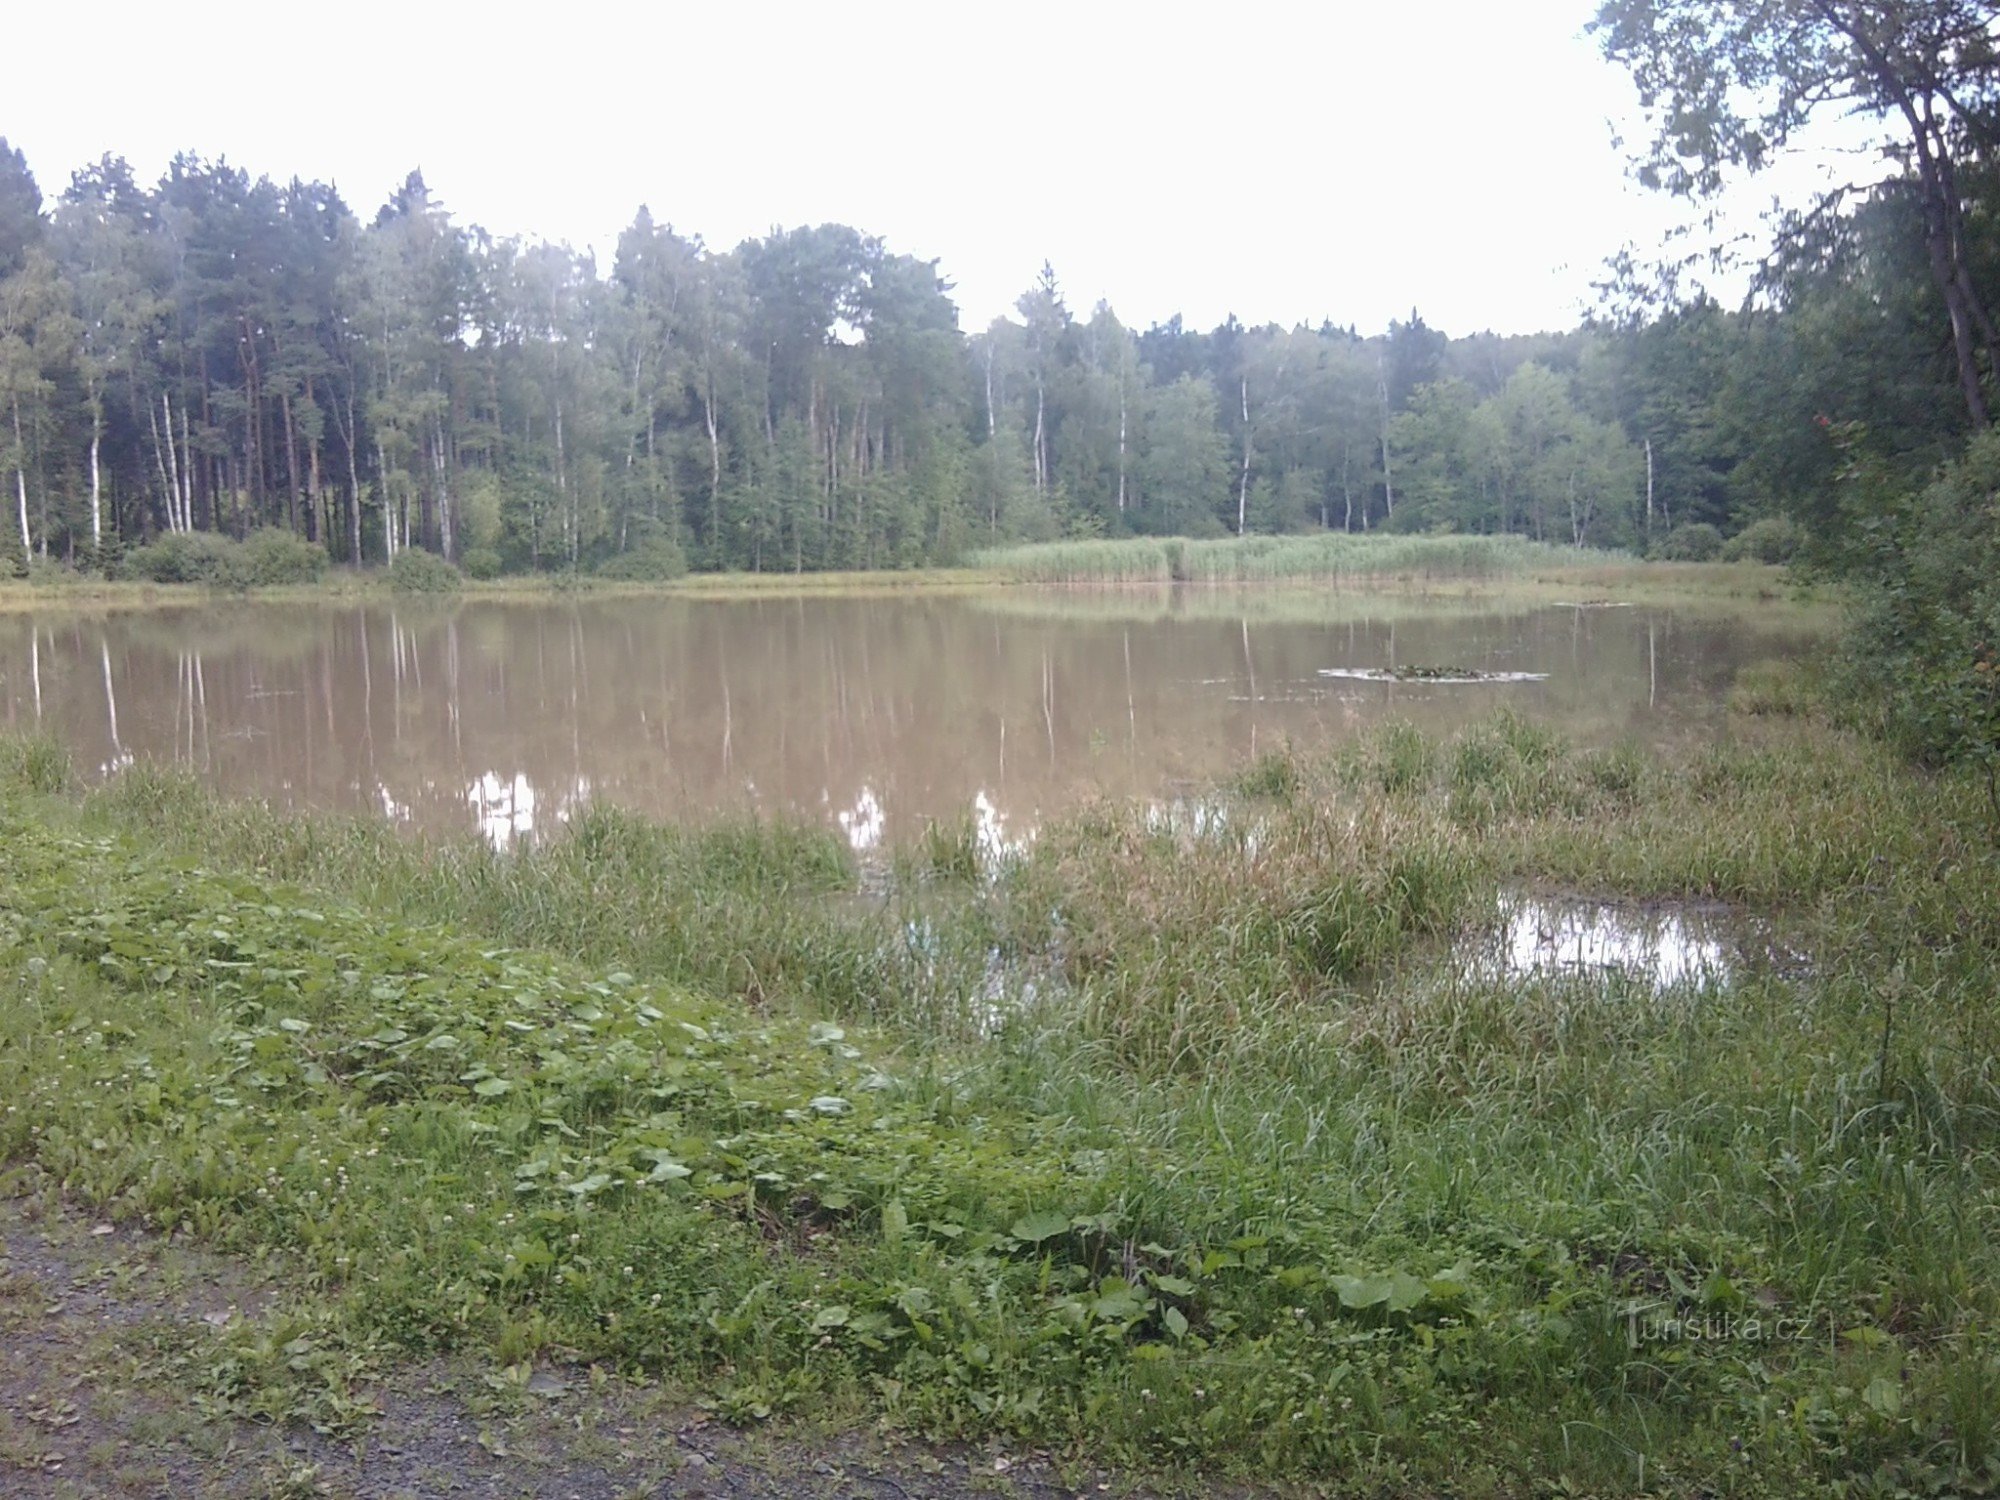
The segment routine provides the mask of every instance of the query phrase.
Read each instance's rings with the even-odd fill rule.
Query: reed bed
[[[1466,536],[1325,533],[1305,536],[1265,536],[1203,540],[1175,538],[1134,538],[1051,543],[975,552],[970,565],[1023,583],[1126,584],[1174,582],[1211,583],[1338,582],[1369,579],[1444,580],[1496,579],[1540,569],[1598,567],[1630,560],[1618,554],[1539,543],[1516,535]]]

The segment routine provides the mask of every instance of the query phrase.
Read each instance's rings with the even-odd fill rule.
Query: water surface
[[[90,774],[107,777],[138,761],[189,766],[218,789],[293,806],[365,812],[429,830],[475,829],[499,843],[548,832],[593,798],[669,819],[747,810],[822,820],[864,851],[919,834],[929,820],[973,821],[982,847],[1010,848],[1055,812],[1104,795],[1172,808],[1270,749],[1341,741],[1391,717],[1446,731],[1508,706],[1597,742],[1714,733],[1729,684],[1744,664],[1805,649],[1808,630],[1780,609],[1504,607],[1371,596],[1166,590],[1104,596],[1012,589],[986,595],[467,602],[453,606],[243,604],[138,612],[0,617],[0,724],[58,735]],[[1533,679],[1466,683],[1381,682],[1325,673],[1446,665]]]

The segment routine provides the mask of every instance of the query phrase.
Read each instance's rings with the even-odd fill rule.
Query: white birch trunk
[[[30,534],[27,490],[23,468],[17,463],[16,470],[19,524],[24,564],[31,564],[33,556]]]
[[[175,442],[170,397],[169,393],[162,391],[162,405],[166,426],[165,443],[166,465],[168,485],[168,528],[171,533],[188,529],[183,520],[179,461]]]
[[[1038,371],[1036,418],[1034,445],[1035,449],[1035,480],[1038,495],[1044,493],[1047,485],[1045,435],[1045,392],[1042,380]]]
[[[440,537],[442,552],[447,559],[455,558],[455,530],[444,440],[441,427],[434,422],[432,450],[439,505]]]
[[[1393,517],[1394,505],[1393,477],[1389,437],[1389,427],[1390,415],[1386,381],[1383,376],[1381,359],[1378,353],[1378,391],[1381,412],[1380,445],[1384,475],[1385,501],[1385,518]]]
[[[719,501],[720,477],[721,468],[720,461],[719,433],[714,395],[712,371],[704,381],[704,413],[711,458],[711,486],[710,501],[711,533],[719,533],[720,518]],[[709,541],[712,548],[718,545],[719,535],[712,534]]]
[[[359,569],[363,561],[363,526],[361,512],[361,499],[358,478],[358,466],[354,449],[355,427],[351,382],[346,399],[349,420],[344,436],[350,485],[350,507],[351,565]]]
[[[101,437],[101,419],[93,416],[93,429],[89,452],[91,491],[91,515],[93,550],[102,553],[102,529],[101,478],[99,456]]]
[[[577,559],[577,526],[573,502],[567,487],[562,404],[559,397],[555,404],[554,429],[558,491],[562,501],[566,549],[573,569]]]
[[[32,564],[33,554],[30,528],[27,487],[25,481],[24,450],[17,398],[12,405],[12,412],[15,443],[15,469],[17,485],[18,513],[20,536],[25,567]]]
[[[1243,427],[1242,459],[1239,483],[1239,494],[1237,534],[1241,537],[1245,534],[1247,519],[1247,495],[1252,459],[1252,444],[1246,375],[1240,379],[1240,392]]]
[[[1122,367],[1120,377],[1120,403],[1119,422],[1117,508],[1121,515],[1127,508],[1127,448],[1128,426],[1127,393]]]
[[[390,492],[391,488],[383,449],[378,438],[377,447],[378,469],[378,482],[382,488],[383,525],[386,563],[393,563],[398,548],[394,516],[394,506]]]
[[[169,529],[172,529],[173,492],[169,482],[165,457],[162,449],[158,419],[148,403],[149,425],[152,433],[157,474],[160,478],[167,511]]]
[[[1653,528],[1655,497],[1655,471],[1653,445],[1649,435],[1645,440],[1646,476],[1646,536],[1650,539]]]
[[[187,405],[184,401],[182,413],[180,451],[185,457],[181,475],[181,509],[182,531],[194,531],[192,500],[196,468],[192,446]]]

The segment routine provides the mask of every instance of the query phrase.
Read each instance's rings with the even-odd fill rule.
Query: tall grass
[[[1051,543],[995,549],[974,554],[971,565],[996,571],[1017,582],[1119,584],[1179,581],[1210,583],[1341,581],[1348,578],[1489,579],[1540,568],[1598,566],[1625,560],[1618,554],[1538,543],[1517,535],[1455,536],[1325,533],[1307,536],[1264,536],[1207,540],[1144,538]]]

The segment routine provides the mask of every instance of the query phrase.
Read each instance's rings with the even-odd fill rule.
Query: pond
[[[1780,606],[1599,609],[1439,601],[1375,594],[1167,589],[1109,594],[1013,589],[953,594],[501,601],[435,606],[242,603],[101,614],[61,611],[0,617],[0,725],[60,737],[87,773],[105,778],[137,762],[189,766],[217,789],[282,805],[363,812],[431,830],[477,830],[497,843],[546,834],[593,798],[666,819],[746,811],[822,820],[862,851],[916,837],[932,819],[974,824],[983,848],[1017,844],[1052,814],[1102,796],[1174,806],[1270,750],[1338,742],[1392,717],[1443,732],[1508,706],[1594,742],[1714,733],[1729,686],[1743,665],[1805,650],[1812,631]],[[1401,680],[1389,670],[1431,667],[1478,674],[1473,680]]]

